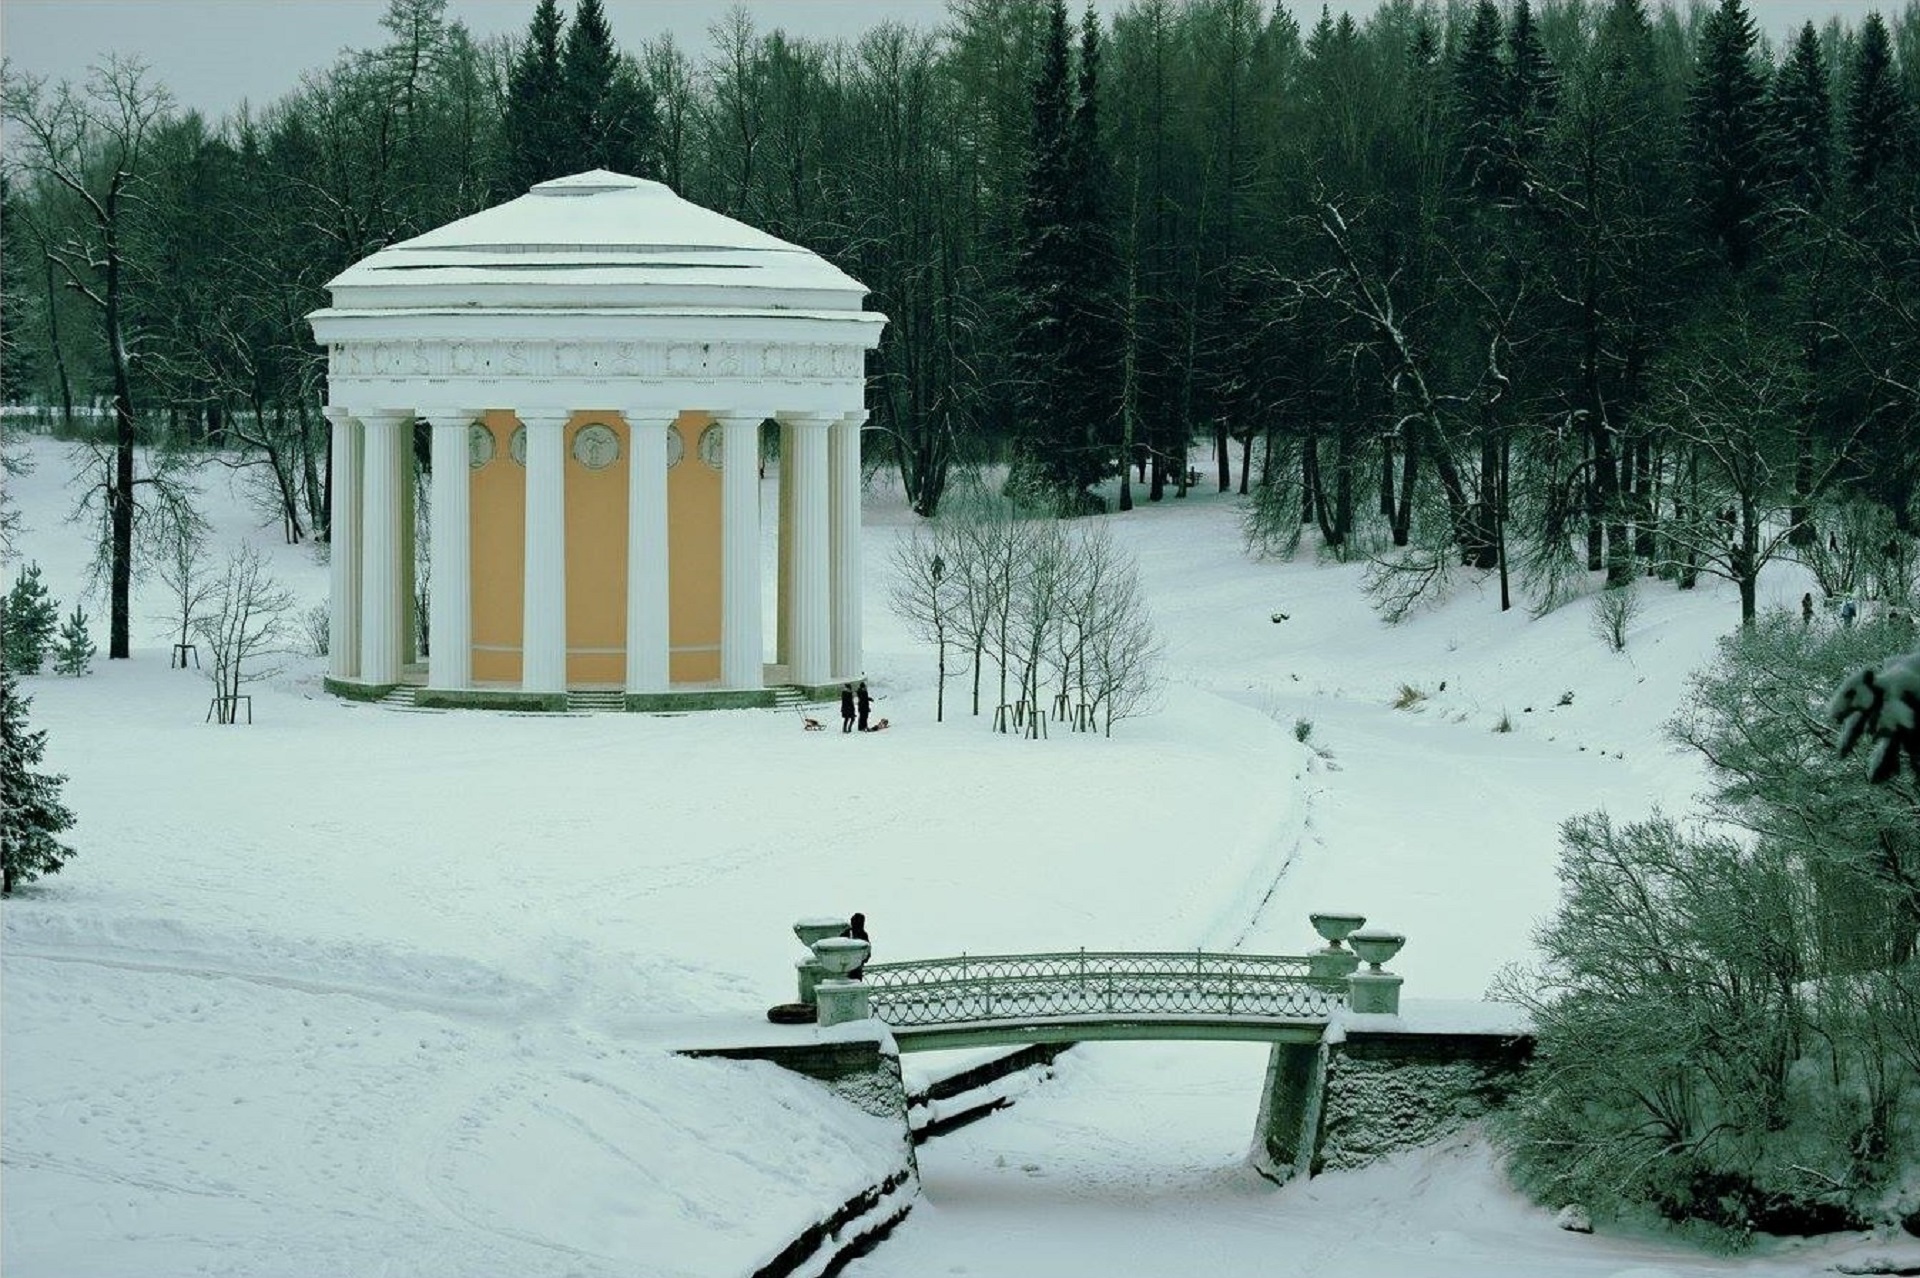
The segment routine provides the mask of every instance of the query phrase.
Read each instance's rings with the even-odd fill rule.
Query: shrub
[[[1892,1210],[1889,1192],[1920,1149],[1920,820],[1920,781],[1905,773],[1878,787],[1834,756],[1834,737],[1819,709],[1842,674],[1895,648],[1893,627],[1879,623],[1829,631],[1775,615],[1727,639],[1671,733],[1710,760],[1712,787],[1704,800],[1715,825],[1686,829],[1663,817],[1617,827],[1602,813],[1575,817],[1562,828],[1561,904],[1536,935],[1544,966],[1503,975],[1498,990],[1534,1010],[1538,1051],[1518,1103],[1495,1121],[1517,1181],[1550,1205],[1577,1199],[1599,1209],[1638,1205],[1738,1232],[1847,1228]]]
[[[325,603],[315,603],[299,615],[300,625],[306,642],[305,646],[309,654],[318,657],[329,656],[331,623],[330,606]]]
[[[1624,651],[1627,645],[1627,633],[1631,623],[1640,611],[1641,603],[1636,587],[1631,582],[1604,589],[1593,598],[1591,624],[1593,632],[1615,652]]]
[[[1396,709],[1410,709],[1426,699],[1428,694],[1423,690],[1411,684],[1403,683],[1391,704]]]

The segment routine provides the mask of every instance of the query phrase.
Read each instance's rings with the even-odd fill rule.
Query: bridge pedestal
[[[815,997],[819,1012],[818,1023],[823,1027],[830,1027],[852,1021],[868,1019],[872,1015],[868,988],[864,982],[856,980],[824,979],[815,984]]]
[[[1323,1042],[1297,1043],[1274,1043],[1262,1091],[1251,1162],[1262,1175],[1277,1183],[1313,1175],[1313,1160],[1319,1148],[1328,1048]]]
[[[1272,1049],[1249,1161],[1260,1173],[1275,1182],[1361,1167],[1387,1154],[1433,1142],[1482,1116],[1510,1095],[1533,1050],[1532,1030],[1521,1010],[1497,1004],[1430,1003],[1397,1017],[1349,1017],[1320,1043],[1276,1043]]]

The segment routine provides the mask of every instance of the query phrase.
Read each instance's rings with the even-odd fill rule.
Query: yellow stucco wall
[[[622,416],[612,412],[585,411],[574,414],[565,429],[565,511],[568,684],[621,685],[625,671],[628,492],[632,436]],[[516,685],[520,681],[525,541],[525,469],[510,456],[511,437],[520,423],[510,410],[490,410],[481,418],[494,437],[494,457],[470,475],[473,632],[473,676],[476,683]],[[722,490],[720,473],[700,460],[699,440],[711,417],[687,411],[676,422],[686,445],[682,460],[668,471],[670,678],[676,685],[719,680],[722,609]],[[595,471],[573,459],[574,442],[581,429],[603,423],[616,433],[619,458]]]
[[[669,608],[670,680],[675,683],[717,682],[721,673],[722,593],[722,488],[720,472],[700,461],[700,436],[713,420],[707,413],[683,412],[676,423],[685,443],[683,460],[668,471]]]
[[[472,673],[476,683],[506,683],[518,686],[522,674],[521,651],[524,578],[525,508],[524,468],[510,460],[509,441],[519,422],[509,410],[489,410],[481,418],[494,437],[493,459],[470,474],[470,520],[472,627],[473,640]]]
[[[579,412],[571,418],[565,432],[565,521],[567,644],[566,678],[569,685],[592,684],[619,686],[624,683],[625,665],[628,479],[630,466],[630,431],[621,415],[611,412]],[[602,423],[615,433],[619,456],[596,471],[581,463],[574,455],[577,438],[584,428]]]

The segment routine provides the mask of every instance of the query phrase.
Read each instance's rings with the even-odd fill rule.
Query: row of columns
[[[360,412],[330,406],[333,476],[330,671],[335,678],[379,685],[400,682],[410,597],[409,454],[415,410]],[[816,686],[861,674],[860,429],[867,413],[778,415],[790,448],[790,518],[792,581],[782,600],[790,680]],[[525,434],[526,500],[521,688],[530,692],[562,692],[566,681],[565,411],[516,411]],[[630,428],[627,612],[625,688],[632,693],[669,690],[667,448],[675,415],[638,411],[625,414]],[[481,416],[475,409],[420,410],[431,427],[432,475],[430,544],[433,568],[429,688],[454,690],[472,687],[469,429]],[[759,427],[769,414],[723,412],[712,414],[722,429],[722,685],[735,690],[762,687],[759,473]]]

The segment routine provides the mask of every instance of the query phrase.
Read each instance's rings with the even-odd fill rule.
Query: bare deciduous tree
[[[64,82],[50,89],[40,76],[8,74],[0,100],[0,111],[15,131],[10,164],[66,191],[82,212],[70,239],[46,245],[45,252],[64,277],[65,285],[96,307],[111,375],[115,423],[114,442],[100,484],[106,511],[110,625],[109,658],[122,660],[130,655],[130,606],[136,514],[136,485],[151,481],[135,476],[136,418],[132,395],[133,326],[127,292],[130,270],[126,254],[128,222],[144,172],[144,151],[151,136],[168,115],[173,101],[165,88],[150,81],[143,63],[115,58],[93,69],[84,88]]]
[[[936,646],[937,666],[936,722],[943,721],[945,685],[949,674],[949,655],[966,651],[960,631],[964,590],[959,569],[961,557],[956,551],[953,524],[936,521],[916,528],[908,539],[896,545],[893,554],[894,578],[889,589],[894,613],[905,620],[916,636]]]
[[[251,545],[229,554],[222,577],[214,584],[207,612],[197,620],[195,631],[207,645],[212,660],[207,673],[214,686],[214,711],[220,724],[233,724],[242,685],[278,673],[278,667],[259,665],[260,660],[283,651],[283,627],[294,597],[268,574],[265,557]]]
[[[184,667],[184,650],[219,585],[207,569],[203,559],[206,525],[197,514],[188,509],[187,517],[170,521],[164,543],[158,550],[157,572],[168,593],[170,607],[167,616],[177,635],[175,642]]]

